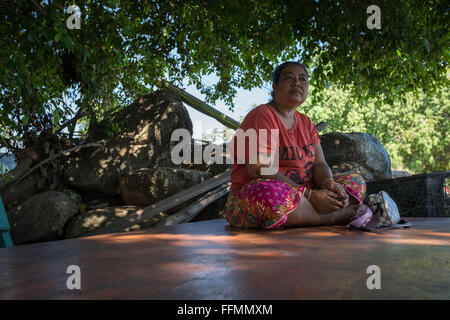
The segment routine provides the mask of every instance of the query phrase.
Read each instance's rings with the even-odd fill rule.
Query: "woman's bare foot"
[[[305,198],[303,197],[300,202],[296,209],[288,215],[287,221],[284,226],[288,227],[293,226],[312,226],[342,224],[348,224],[352,219],[355,215],[358,208],[359,208],[360,204],[351,204],[346,207],[328,214],[325,214],[317,212],[310,202]]]
[[[326,224],[331,225],[344,225],[349,223],[356,214],[357,210],[358,209],[360,205],[358,204],[353,204],[341,209],[333,212],[329,214],[325,215],[328,223]]]

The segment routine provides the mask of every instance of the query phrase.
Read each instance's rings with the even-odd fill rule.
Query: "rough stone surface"
[[[392,178],[398,178],[411,176],[412,175],[408,172],[404,171],[392,171]]]
[[[66,188],[59,188],[59,189],[55,191],[59,191],[67,195],[75,202],[78,207],[82,202],[83,201],[82,196],[73,190]]]
[[[7,213],[11,228],[11,235],[15,245],[45,241],[57,240],[62,238],[64,227],[68,220],[79,212],[78,206],[69,196],[64,193],[55,191],[46,191],[35,195],[22,203],[16,206]]]
[[[373,176],[371,172],[366,168],[359,164],[354,162],[345,162],[337,164],[330,166],[330,168],[333,173],[349,174],[356,173],[362,176],[363,176],[366,181],[371,181],[373,180]]]
[[[64,182],[70,186],[90,192],[99,192],[109,195],[119,195],[119,176],[121,170],[129,170],[167,166],[174,166],[170,157],[171,135],[175,129],[184,128],[192,135],[192,124],[187,110],[178,97],[165,90],[159,90],[151,94],[139,98],[132,104],[114,114],[108,123],[119,123],[123,132],[110,139],[102,129],[108,124],[102,123],[89,134],[86,143],[103,139],[108,139],[103,147],[96,151],[92,151],[76,158],[72,157],[65,165],[64,176]]]
[[[208,179],[211,175],[205,172],[179,168],[162,167],[153,169],[144,169],[129,171],[125,171],[121,173],[119,186],[121,195],[124,201],[129,205],[148,206],[186,189]]]
[[[225,143],[221,145],[207,144],[200,145],[200,144],[192,140],[190,148],[191,154],[190,163],[182,163],[176,166],[180,168],[193,169],[207,172],[214,176],[223,172],[232,167],[232,164],[227,164],[226,153],[227,152]],[[195,163],[201,161],[195,161],[195,149],[202,149],[202,163]],[[207,162],[204,160],[206,159],[210,160]],[[217,150],[217,156],[215,155]]]
[[[99,228],[107,225],[118,219],[126,219],[126,221],[136,221],[142,213],[142,207],[134,206],[117,206],[113,207],[110,207],[94,209],[76,216],[69,221],[66,229],[65,238],[73,238],[82,236]],[[149,219],[143,220],[137,224],[123,230],[119,230],[116,232],[127,231],[134,231],[143,228],[147,228],[155,226],[157,222],[167,217],[167,214],[161,212],[157,215]]]
[[[39,179],[39,175],[36,173],[32,173],[16,185],[6,187],[1,194],[5,207],[7,211],[11,209],[17,205],[25,201],[31,197],[39,192],[37,185]]]
[[[4,190],[11,182],[20,177],[27,172],[31,168],[34,160],[28,157],[26,158],[25,158],[17,164],[17,166],[12,169],[13,170],[8,171],[0,181],[0,191]]]
[[[26,200],[32,196],[39,192],[37,186],[39,179],[39,175],[35,172],[31,173],[20,182],[18,184],[14,184],[15,179],[22,176],[29,171],[33,164],[33,160],[30,158],[25,158],[13,169],[6,174],[4,178],[0,180],[0,194],[2,198],[5,208],[7,211],[11,209],[18,204]]]
[[[391,179],[392,177],[390,157],[381,142],[372,135],[364,133],[347,133],[333,132],[320,136],[321,143],[327,163],[329,164],[330,168],[336,168],[336,170],[343,170],[347,166],[352,168],[350,171],[354,170],[360,173],[367,182],[376,180]]]

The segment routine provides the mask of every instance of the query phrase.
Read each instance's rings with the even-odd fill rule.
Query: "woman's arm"
[[[341,202],[344,207],[348,205],[348,197],[343,187],[334,181],[331,170],[328,165],[325,159],[321,145],[319,144],[314,144],[316,155],[315,161],[313,165],[312,171],[314,183],[319,186],[320,189],[326,189],[334,193],[333,197],[337,198]]]
[[[332,173],[324,157],[323,151],[319,143],[314,145],[316,155],[312,170],[313,177],[314,183],[322,189],[328,186],[333,180]],[[301,186],[296,183],[278,171],[272,175],[261,175],[261,167],[268,167],[270,163],[270,156],[260,153],[256,164],[252,164],[248,163],[246,164],[248,175],[253,179],[263,178],[268,179],[279,180],[287,183],[293,186],[297,187]]]
[[[341,203],[335,199],[336,195],[332,191],[325,189],[314,191],[305,189],[304,193],[313,206],[321,213],[327,214],[337,210],[342,207],[342,203]],[[253,179],[263,178],[268,179],[279,180],[284,182],[294,187],[300,187],[299,185],[278,171],[272,175],[261,175],[261,167],[268,167],[267,162],[266,158],[260,155],[256,164],[252,164],[248,163],[246,165],[249,176]]]
[[[312,169],[313,180],[316,185],[320,187],[320,189],[326,188],[330,181],[334,181],[333,179],[331,170],[328,165],[325,159],[321,145],[318,143],[314,144],[315,152],[315,160]]]
[[[301,187],[299,185],[278,171],[274,174],[270,175],[261,175],[261,167],[270,167],[270,156],[265,156],[260,153],[256,164],[252,164],[248,163],[246,164],[248,175],[253,179],[269,179],[282,181],[292,186],[297,187]]]

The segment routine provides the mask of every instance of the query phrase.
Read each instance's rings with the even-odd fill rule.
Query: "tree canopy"
[[[326,130],[322,134],[335,131],[348,132],[363,132],[371,134],[378,138],[387,150],[390,156],[393,168],[400,170],[407,170],[413,172],[427,172],[448,170],[450,163],[450,105],[450,94],[448,90],[443,90],[431,95],[420,94],[417,99],[411,92],[405,96],[406,104],[399,101],[392,104],[385,103],[375,98],[370,99],[362,103],[353,98],[350,90],[347,90],[334,86],[323,91],[324,97],[320,102],[312,103],[310,99],[299,107],[299,111],[308,115],[314,123],[326,121],[328,125]]]
[[[310,102],[317,103],[326,98],[326,89],[338,84],[359,102],[380,101],[399,110],[412,94],[432,95],[449,85],[447,76],[449,56],[448,10],[447,1],[386,1],[376,1],[380,11],[381,29],[368,29],[367,20],[373,15],[366,10],[372,3],[368,1],[348,1],[296,0],[274,1],[265,0],[191,1],[163,0],[159,1],[83,0],[76,1],[79,11],[80,29],[69,29],[67,20],[72,16],[66,11],[73,2],[53,0],[17,0],[0,4],[0,146],[13,147],[16,142],[46,129],[61,134],[61,129],[67,126],[72,133],[76,122],[84,120],[93,125],[117,108],[123,107],[139,96],[150,92],[156,79],[162,77],[177,84],[186,78],[200,89],[210,103],[222,98],[232,108],[237,88],[249,89],[257,87],[270,80],[275,65],[288,60],[300,60],[310,68],[311,84],[315,89]],[[209,86],[201,80],[207,74],[216,74],[219,80],[214,86]]]

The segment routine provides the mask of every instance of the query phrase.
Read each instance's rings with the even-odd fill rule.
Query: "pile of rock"
[[[58,183],[49,186],[43,183],[39,186],[40,174],[38,169],[16,185],[4,183],[0,188],[12,229],[11,234],[15,245],[82,236],[117,219],[128,219],[132,222],[138,218],[137,212],[141,209],[199,183],[218,173],[225,171],[231,165],[209,164],[185,164],[175,165],[171,159],[171,150],[178,142],[171,142],[172,133],[175,129],[184,128],[192,134],[192,124],[187,110],[178,97],[167,91],[161,90],[140,98],[108,119],[108,123],[119,123],[122,131],[110,139],[103,129],[107,126],[102,122],[88,134],[85,144],[105,139],[103,147],[80,150],[61,160],[62,172]],[[217,208],[216,203],[224,207],[224,198],[206,207],[200,215],[209,218],[217,218],[223,215],[223,208]],[[154,226],[160,220],[182,208],[178,206],[147,221],[142,221],[136,225],[132,229]],[[29,158],[23,161],[12,171],[11,175],[20,175],[29,170],[35,163]],[[193,197],[185,206],[197,199]]]
[[[390,158],[386,150],[379,140],[367,133],[349,133],[334,132],[319,136],[326,160],[333,173],[358,173],[368,182],[378,180],[391,179],[392,175]]]
[[[91,130],[84,143],[90,143],[104,139],[104,144],[99,147],[82,149],[67,156],[59,158],[59,162],[52,162],[52,166],[57,167],[60,174],[52,179],[50,185],[38,169],[17,184],[11,184],[4,180],[0,182],[0,190],[12,229],[11,234],[15,245],[83,236],[118,219],[126,219],[131,222],[137,221],[142,208],[146,207],[199,183],[230,168],[226,163],[224,153],[222,153],[223,164],[185,164],[175,165],[171,157],[171,151],[178,141],[171,141],[173,130],[184,128],[192,135],[192,124],[188,112],[176,95],[164,90],[159,90],[137,100]],[[375,137],[362,133],[335,133],[320,136],[325,156],[333,172],[358,172],[368,181],[391,178],[390,159],[385,149]],[[226,195],[204,209],[193,221],[223,217],[225,212]],[[163,219],[200,198],[196,197],[187,202],[124,230],[115,230],[119,232],[154,226]],[[28,157],[10,172],[10,176],[20,176],[38,162]],[[112,123],[119,123],[122,131],[110,138],[105,130]],[[191,159],[194,159],[195,141],[191,140]],[[225,150],[224,145],[212,150]],[[205,151],[206,145],[196,146]]]

